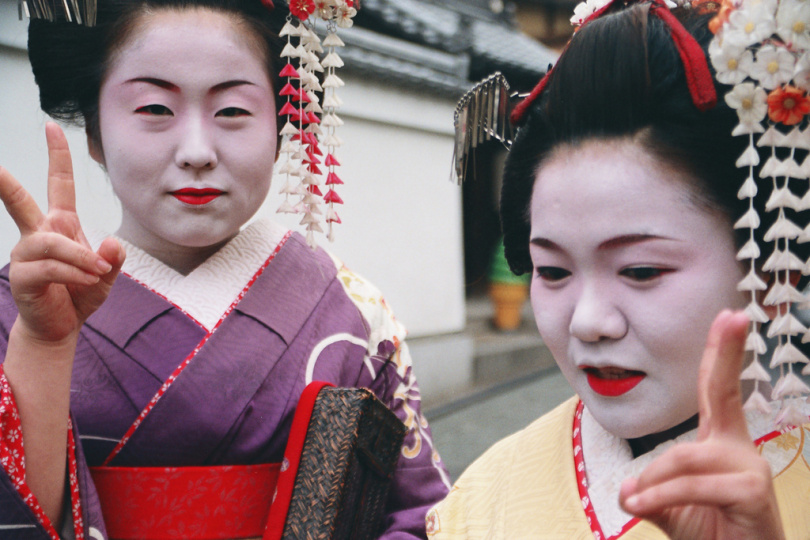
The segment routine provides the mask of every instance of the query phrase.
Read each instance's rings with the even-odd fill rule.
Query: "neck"
[[[186,276],[208,259],[232,239],[231,237],[210,246],[194,247],[174,245],[155,244],[141,241],[137,236],[130,235],[120,228],[116,235],[145,252],[182,275]]]
[[[220,249],[229,239],[221,243],[215,245],[198,248],[193,248],[161,250],[159,249],[154,250],[144,249],[149,255],[154,257],[184,276],[188,275]]]
[[[664,431],[647,435],[633,439],[628,440],[634,459],[650,451],[660,444],[673,439],[684,433],[697,428],[699,418],[697,414],[675,426]]]

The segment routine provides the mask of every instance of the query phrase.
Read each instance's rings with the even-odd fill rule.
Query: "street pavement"
[[[455,481],[467,466],[497,441],[521,429],[573,395],[573,391],[558,369],[554,367],[533,375],[505,383],[457,401],[424,412],[431,426],[435,445],[448,469],[452,480]]]

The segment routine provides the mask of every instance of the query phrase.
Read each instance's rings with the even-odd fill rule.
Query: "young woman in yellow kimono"
[[[721,19],[708,5],[671,8],[658,0],[626,6],[587,3],[575,15],[583,24],[551,72],[512,116],[521,125],[506,165],[501,209],[507,259],[515,272],[532,272],[532,305],[540,333],[577,395],[518,433],[496,444],[464,472],[447,498],[427,515],[428,534],[434,538],[595,538],[650,539],[663,538],[810,538],[810,429],[804,382],[796,375],[806,361],[798,346],[807,328],[788,310],[790,302],[800,300],[806,248],[800,211],[808,177],[800,165],[810,147],[805,115],[810,111],[802,53],[810,44],[799,28],[804,12],[784,1],[741,5],[732,13],[724,6]],[[778,376],[771,393],[759,357],[765,350],[760,328],[772,318],[767,334],[775,339],[770,361]]]

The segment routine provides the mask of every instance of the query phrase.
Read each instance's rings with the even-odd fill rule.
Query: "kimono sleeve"
[[[355,386],[368,388],[395,413],[408,429],[390,491],[385,530],[381,538],[388,540],[411,538],[425,538],[425,516],[429,508],[445,497],[450,487],[449,475],[433,443],[431,431],[421,411],[421,397],[405,338],[406,330],[395,318],[379,291],[360,277],[340,265],[338,276],[347,293],[363,315],[369,332],[368,365],[363,370]]]
[[[403,422],[408,429],[391,487],[387,520],[387,530],[382,539],[425,538],[425,515],[432,506],[446,496],[450,487],[449,475],[433,443],[431,430],[421,411],[421,398],[412,367],[407,345],[401,341],[390,357],[386,375],[378,378],[370,387],[375,393]]]
[[[10,385],[0,365],[0,468],[0,531],[14,531],[14,535],[20,538],[49,538],[58,540],[59,536],[25,481],[25,462],[21,422]],[[81,508],[72,431],[67,431],[69,470],[69,481],[71,496],[71,512],[67,512],[66,519],[75,511],[74,518],[78,517],[77,531],[81,531]],[[81,532],[76,537],[84,537]]]
[[[60,535],[45,514],[25,481],[25,463],[22,426],[12,390],[3,368],[11,326],[16,318],[16,308],[11,297],[7,279],[8,271],[7,267],[0,271],[0,538],[12,540],[37,540],[67,538],[83,539],[88,538],[101,539],[106,538],[98,502],[89,472],[80,447],[76,443],[79,439],[71,418],[65,430],[68,458],[67,468],[69,493],[65,503],[65,524]]]

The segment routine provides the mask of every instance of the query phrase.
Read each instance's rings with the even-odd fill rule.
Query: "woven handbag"
[[[282,470],[264,539],[343,539],[360,540],[377,538],[382,527],[390,485],[406,432],[404,424],[367,389],[335,388],[322,383],[312,383],[303,393],[295,416]]]

